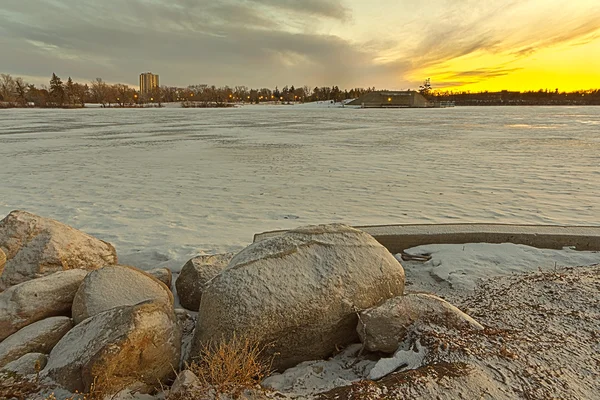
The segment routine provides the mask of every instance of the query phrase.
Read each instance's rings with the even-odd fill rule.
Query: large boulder
[[[97,314],[77,325],[63,337],[50,353],[48,363],[42,374],[43,377],[48,377],[72,392],[76,390],[88,392],[92,383],[102,387],[106,394],[115,393],[136,382],[142,382],[151,388],[170,379],[179,365],[181,335],[172,306],[159,302],[150,301],[135,305],[119,307]]]
[[[48,354],[56,344],[72,327],[71,319],[67,317],[52,317],[37,322],[23,328],[0,342],[0,368],[28,353],[39,353]]]
[[[402,266],[387,249],[366,233],[344,225],[335,224],[305,227],[252,244],[233,258],[227,268],[210,283],[202,296],[191,356],[198,356],[202,347],[211,342],[230,339],[235,333],[268,346],[265,354],[276,354],[274,368],[281,370],[305,361],[327,357],[340,347],[357,341],[357,312],[380,304],[389,298],[402,294],[404,287],[404,272]]]
[[[37,373],[45,367],[47,363],[47,355],[40,353],[29,353],[22,356],[16,360],[9,363],[0,369],[0,371],[4,371],[22,376],[32,375]]]
[[[162,302],[172,307],[174,303],[173,294],[162,282],[141,270],[126,266],[110,266],[90,272],[80,286],[73,300],[72,313],[73,321],[77,324],[94,315],[113,308],[129,305],[134,305],[149,300]]]
[[[25,281],[51,274],[58,271],[73,269],[93,270],[107,265],[116,264],[117,260],[116,251],[112,245],[59,222],[22,211],[13,211],[0,222],[0,246],[6,255],[7,260],[0,279],[0,290]]]
[[[0,342],[4,339],[26,326],[46,318],[56,316],[70,316],[72,303],[76,292],[87,274],[87,271],[76,269],[75,270],[61,271],[45,277],[27,281],[11,287],[0,294]]]
[[[453,305],[438,297],[428,294],[408,294],[390,299],[381,305],[361,312],[358,324],[356,328],[362,342],[368,350],[389,353],[394,353],[405,339],[415,324],[434,324],[445,328],[454,329],[481,330],[483,326]]]
[[[193,258],[184,265],[175,283],[180,304],[185,308],[195,312],[198,311],[203,291],[205,290],[207,284],[226,268],[233,257],[233,253],[225,253],[227,254],[207,255],[201,255]]]

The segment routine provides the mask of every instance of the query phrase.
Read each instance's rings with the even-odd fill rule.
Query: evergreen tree
[[[76,95],[75,85],[71,77],[69,77],[66,84],[64,89],[65,93],[65,99],[66,101],[69,105],[74,103],[75,93]]]
[[[50,81],[50,95],[53,103],[57,105],[62,106],[64,102],[65,95],[64,86],[62,81],[54,72]]]

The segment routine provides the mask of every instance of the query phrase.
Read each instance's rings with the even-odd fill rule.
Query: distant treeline
[[[32,84],[28,84],[21,78],[15,78],[7,74],[0,74],[0,107],[30,107],[71,108],[82,107],[87,103],[100,104],[104,107],[135,107],[150,103],[158,105],[167,102],[180,102],[191,107],[197,107],[235,103],[292,102],[307,102],[329,100],[340,101],[359,97],[376,88],[358,88],[342,91],[338,86],[328,87],[300,87],[288,86],[272,89],[267,88],[255,89],[244,86],[224,87],[209,86],[205,84],[193,85],[184,88],[161,86],[148,93],[143,94],[125,84],[109,84],[99,78],[89,83],[76,83],[69,77],[66,82],[54,73],[49,82],[49,86],[43,85],[39,88]]]
[[[458,106],[488,106],[511,105],[600,105],[600,89],[568,92],[561,92],[557,89],[553,91],[544,90],[520,92],[509,91],[491,92],[486,91],[474,93],[468,92],[436,91],[426,94],[429,100],[436,102],[445,101],[452,101]]]
[[[98,78],[88,83],[76,83],[69,77],[65,83],[57,74],[52,74],[49,84],[38,87],[27,83],[21,78],[15,78],[7,74],[0,74],[0,108],[21,107],[77,108],[89,103],[99,104],[105,107],[141,107],[149,105],[160,106],[166,102],[181,102],[184,106],[197,107],[227,106],[236,103],[261,103],[276,102],[281,103],[327,101],[339,101],[357,98],[368,92],[375,91],[375,87],[343,90],[336,86],[328,87],[290,86],[258,89],[241,86],[230,87],[226,86],[219,87],[202,84],[189,86],[185,88],[162,86],[143,94],[125,84],[109,84]],[[522,92],[505,91],[497,92],[459,92],[432,90],[429,79],[418,90],[432,102],[451,101],[459,106],[474,105],[481,106],[490,105],[600,105],[600,90],[565,92],[543,90]]]

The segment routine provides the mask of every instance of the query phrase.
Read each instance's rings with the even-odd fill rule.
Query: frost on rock
[[[357,329],[360,338],[368,350],[389,353],[394,353],[415,325],[430,324],[441,326],[448,329],[469,330],[482,330],[483,326],[453,305],[434,295],[419,293],[400,296],[388,300],[381,305],[361,312]]]
[[[28,325],[43,319],[54,316],[69,315],[74,296],[86,275],[87,271],[77,269],[58,272],[48,276],[24,282],[18,285],[13,286],[0,294],[0,341]]]
[[[93,382],[110,385],[109,390],[120,389],[140,380],[152,387],[167,380],[173,375],[179,364],[181,341],[181,333],[172,306],[159,302],[145,302],[132,306],[118,307],[95,315],[77,325],[63,337],[50,353],[48,363],[42,374],[70,390],[88,391]]]
[[[389,251],[368,234],[343,225],[327,225],[303,228],[255,243],[238,253],[224,270],[211,283],[202,295],[191,356],[197,355],[203,344],[220,337],[228,338],[235,332],[241,332],[263,344],[270,345],[267,350],[270,354],[278,353],[272,367],[280,371],[306,361],[328,357],[340,346],[345,346],[358,341],[356,311],[378,305],[387,299],[404,293],[404,273],[402,267]]]
[[[174,302],[173,294],[163,283],[153,276],[141,270],[132,267],[119,265],[106,267],[90,272],[83,281],[76,293],[73,301],[72,310],[73,321],[77,324],[90,317],[104,311],[117,307],[133,305],[149,300],[162,302],[172,307]]]
[[[4,289],[22,282],[48,275],[58,271],[77,269],[93,270],[108,265],[116,264],[117,260],[116,250],[112,245],[59,222],[22,211],[13,211],[0,222],[0,247],[6,255],[7,260],[0,277],[0,290]]]
[[[32,324],[25,327],[8,337],[0,343],[0,368],[8,363],[16,360],[28,353],[39,353],[48,354],[56,344],[72,327],[71,319],[67,317],[51,317]]]
[[[7,364],[3,367],[0,370],[8,371],[17,374],[24,376],[35,374],[40,370],[44,368],[47,362],[47,355],[40,353],[28,353],[13,361]]]

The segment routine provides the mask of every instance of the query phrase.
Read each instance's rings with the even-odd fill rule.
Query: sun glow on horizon
[[[566,91],[586,90],[600,88],[600,37],[582,45],[565,45],[544,49],[531,56],[515,59],[505,55],[477,54],[448,61],[442,65],[416,72],[422,76],[431,77],[434,87],[440,90],[471,91],[499,91],[503,90],[518,91],[538,90],[542,89]],[[413,74],[412,79],[419,78]]]

